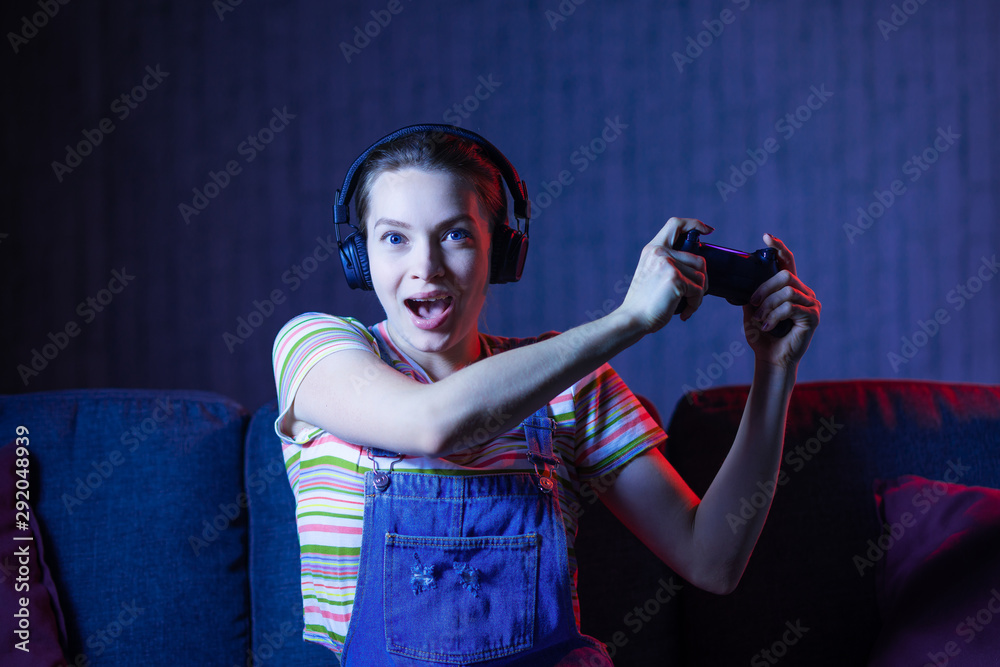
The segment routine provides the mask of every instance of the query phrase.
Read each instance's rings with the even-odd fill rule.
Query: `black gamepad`
[[[731,304],[740,306],[748,304],[750,298],[759,286],[778,272],[777,259],[777,251],[773,248],[763,248],[750,253],[700,242],[700,231],[691,230],[674,244],[674,249],[699,255],[705,259],[709,286],[706,294],[725,298]],[[783,337],[791,330],[793,322],[789,319],[780,322],[767,333],[777,337]],[[687,306],[686,298],[682,297],[675,312],[680,314]]]

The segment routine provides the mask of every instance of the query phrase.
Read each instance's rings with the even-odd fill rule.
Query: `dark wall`
[[[621,298],[641,248],[671,215],[698,217],[717,227],[713,243],[757,249],[764,231],[782,237],[796,254],[799,272],[824,301],[823,321],[798,378],[901,377],[997,383],[1000,359],[997,199],[1000,189],[1000,6],[991,1],[816,1],[583,2],[421,3],[405,0],[362,2],[157,2],[16,0],[3,8],[4,136],[0,270],[4,288],[0,392],[107,386],[208,389],[231,395],[251,409],[274,396],[269,350],[278,327],[300,311],[319,310],[375,321],[383,316],[373,295],[349,290],[328,248],[333,240],[329,206],[351,160],[373,139],[412,122],[455,122],[484,134],[506,153],[527,181],[535,206],[528,266],[521,284],[494,287],[483,329],[510,336],[565,329],[610,310]],[[689,323],[676,322],[622,354],[614,363],[629,383],[668,411],[684,387],[746,382],[752,366],[736,308],[712,298]]]

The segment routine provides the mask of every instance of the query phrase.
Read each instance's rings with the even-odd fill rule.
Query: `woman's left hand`
[[[755,353],[758,363],[765,363],[785,369],[794,369],[806,351],[820,319],[821,304],[813,291],[797,277],[793,255],[780,239],[765,233],[763,238],[767,246],[777,250],[778,273],[760,286],[751,297],[750,303],[744,306],[744,329],[748,342]],[[793,326],[786,336],[778,338],[766,333],[785,319],[792,319]]]

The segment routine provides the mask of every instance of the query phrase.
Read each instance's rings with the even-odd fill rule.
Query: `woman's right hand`
[[[703,234],[710,234],[714,229],[697,219],[671,217],[652,240],[643,248],[638,265],[624,300],[617,310],[633,319],[644,333],[652,333],[665,326],[673,315],[682,297],[687,299],[686,309],[680,314],[682,321],[686,320],[697,310],[708,287],[705,260],[700,256],[672,249],[676,240],[690,230],[697,230]]]

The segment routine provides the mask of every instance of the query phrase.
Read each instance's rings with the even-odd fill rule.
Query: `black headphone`
[[[524,221],[524,228],[512,228],[506,220],[493,226],[490,282],[499,284],[519,281],[523,270],[528,244],[528,227],[530,219],[530,206],[526,185],[519,177],[513,166],[501,152],[483,137],[473,132],[453,126],[440,124],[419,124],[404,127],[384,137],[369,147],[354,161],[347,174],[342,188],[337,191],[337,200],[333,207],[333,217],[340,256],[349,287],[356,289],[373,290],[365,240],[358,227],[350,223],[349,203],[355,191],[360,168],[373,150],[382,145],[404,136],[421,132],[432,132],[432,141],[439,141],[446,135],[465,139],[477,145],[500,172],[513,199],[515,219]],[[353,231],[341,240],[340,225],[349,225]]]

